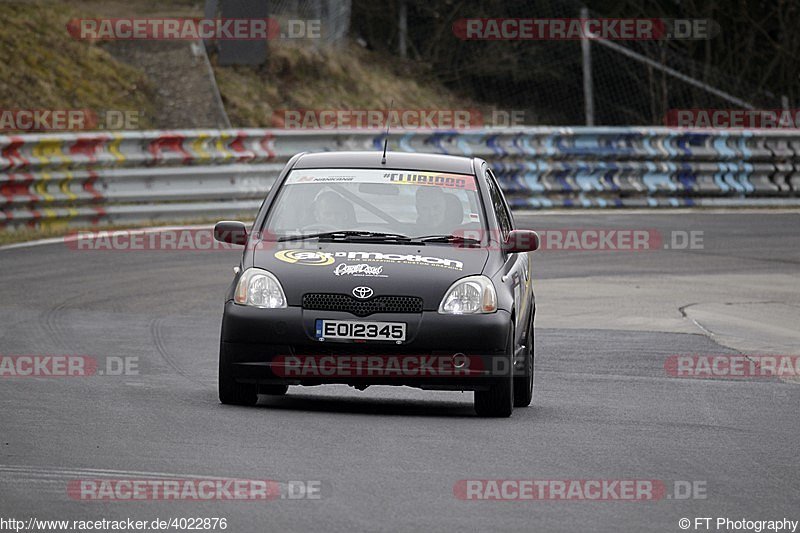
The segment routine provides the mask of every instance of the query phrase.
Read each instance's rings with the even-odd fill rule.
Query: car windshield
[[[483,213],[480,205],[475,178],[471,175],[402,170],[362,169],[303,169],[291,171],[273,204],[266,223],[265,233],[278,239],[296,236],[333,232],[363,232],[415,237],[438,235],[463,235],[464,230],[480,230],[484,228]]]

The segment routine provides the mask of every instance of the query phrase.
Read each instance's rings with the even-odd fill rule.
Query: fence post
[[[586,27],[585,20],[590,16],[587,7],[582,7],[580,11],[580,17],[582,20],[583,31],[581,41],[583,76],[583,85],[585,109],[585,126],[594,126],[594,110],[591,65],[591,55],[590,42],[585,33]]]

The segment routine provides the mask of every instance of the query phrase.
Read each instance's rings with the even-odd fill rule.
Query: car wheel
[[[533,396],[534,374],[534,331],[532,319],[528,327],[528,333],[526,341],[525,362],[523,374],[514,378],[514,407],[526,407],[531,404]]]
[[[218,385],[219,399],[222,404],[253,406],[257,403],[258,386],[254,384],[247,384],[237,383],[232,374],[231,367],[227,360],[222,344],[220,348]]]
[[[503,378],[487,390],[479,390],[474,392],[474,409],[479,416],[486,417],[508,417],[512,414],[514,405],[514,384],[513,371],[509,371],[509,376]],[[512,326],[508,345],[506,351],[513,370],[513,356],[515,343],[514,336],[514,330]]]
[[[288,385],[258,385],[258,393],[261,394],[277,396],[281,396],[286,394],[288,390]]]

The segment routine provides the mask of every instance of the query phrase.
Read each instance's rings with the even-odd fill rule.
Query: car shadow
[[[256,408],[315,412],[403,416],[454,417],[477,417],[471,403],[387,398],[357,398],[328,395],[327,396],[295,394],[290,393],[288,395],[279,397],[260,395]]]

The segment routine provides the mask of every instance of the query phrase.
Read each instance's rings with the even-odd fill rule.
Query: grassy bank
[[[115,59],[99,44],[80,41],[72,38],[67,31],[67,22],[73,18],[93,14],[77,7],[48,2],[4,2],[2,6],[3,27],[0,36],[0,109],[91,109],[100,116],[108,110],[145,112],[141,127],[148,127],[147,117],[155,116],[151,104],[154,88],[140,70]]]

